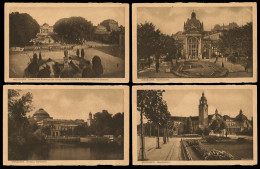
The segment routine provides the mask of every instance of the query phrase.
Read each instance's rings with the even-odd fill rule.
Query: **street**
[[[175,137],[169,138],[169,142],[168,142],[165,144],[163,144],[163,139],[164,138],[160,137],[160,149],[156,149],[156,144],[157,138],[155,137],[145,137],[145,145],[146,159],[149,161],[175,161],[182,160],[181,153],[180,142],[181,138],[177,138]],[[138,146],[138,153],[140,149],[140,137],[138,137],[138,142],[137,140]]]

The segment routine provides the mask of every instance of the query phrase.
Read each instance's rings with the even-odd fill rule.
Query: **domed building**
[[[183,35],[185,35],[184,42],[184,52],[186,56],[187,59],[201,58],[202,56],[202,51],[201,53],[202,45],[202,34],[204,30],[203,27],[203,22],[200,22],[196,17],[196,13],[194,12],[192,12],[191,17],[190,19],[187,19],[186,24],[184,21],[184,30]]]
[[[196,17],[196,13],[192,11],[191,15],[184,24],[183,31],[181,31],[177,32],[174,36],[175,40],[182,45],[182,47],[181,51],[179,51],[182,55],[183,58],[188,59],[200,59],[211,58],[213,54],[217,55],[221,54],[220,53],[214,44],[214,42],[220,39],[220,38],[223,34],[224,28],[224,24],[222,29],[217,31],[205,31],[204,29],[203,22],[202,22]]]
[[[35,112],[32,117],[34,120],[38,122],[39,121],[46,119],[52,119],[52,117],[50,117],[50,115],[42,108],[41,108]]]

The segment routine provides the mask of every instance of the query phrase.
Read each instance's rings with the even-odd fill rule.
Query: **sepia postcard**
[[[102,83],[106,82],[113,83],[120,82],[124,83],[129,82],[129,4],[117,3],[5,3],[5,17],[4,21],[5,29],[4,35],[5,41],[5,82],[27,82],[31,83],[46,82],[54,83],[55,82],[93,82]]]
[[[35,85],[7,85],[3,87],[3,165],[14,166],[31,166],[42,165],[47,166],[54,165],[65,166],[70,165],[77,166],[82,165],[86,166],[95,165],[117,165],[124,166],[129,165],[129,86],[93,86]]]
[[[132,28],[133,32],[132,41],[133,81],[137,83],[206,83],[212,82],[216,83],[220,82],[229,83],[257,82],[257,12],[256,1],[249,3],[148,3],[143,3],[133,4]]]
[[[257,87],[254,85],[227,85],[223,86],[219,85],[212,86],[208,85],[201,86],[195,85],[177,86],[179,85],[166,86],[134,86],[132,94],[132,139],[133,165],[257,165],[257,150]]]

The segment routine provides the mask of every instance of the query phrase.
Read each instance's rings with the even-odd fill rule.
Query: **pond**
[[[90,145],[81,143],[59,143],[55,142],[47,145],[41,146],[33,149],[27,153],[24,160],[123,160],[124,149],[122,144],[121,146],[114,144],[106,144],[102,145],[98,144],[94,145]]]

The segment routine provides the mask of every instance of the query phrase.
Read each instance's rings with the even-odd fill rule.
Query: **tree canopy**
[[[168,59],[175,58],[177,52],[177,48],[178,44],[172,36],[164,34],[158,29],[156,29],[154,24],[146,22],[147,23],[137,25],[137,55],[139,59],[149,59],[150,56],[154,55],[158,58],[161,55],[165,55],[169,57]]]
[[[85,40],[91,40],[94,29],[93,24],[82,17],[72,17],[68,18],[64,18],[57,21],[54,25],[54,31],[60,36],[61,36],[66,43],[75,43],[79,44],[83,42]]]
[[[104,110],[101,112],[99,112],[94,115],[94,117],[93,121],[91,125],[92,134],[103,136],[101,135],[116,135],[116,136],[125,134],[124,133],[124,113],[118,113],[113,116],[108,111]]]
[[[168,109],[166,101],[164,101],[162,95],[164,91],[160,90],[138,90],[137,93],[137,107],[138,111],[142,111],[147,119],[152,122],[158,125],[164,125],[166,124],[168,119],[169,119],[170,114],[168,111]]]
[[[29,14],[25,13],[14,12],[10,14],[9,15],[9,33],[10,37],[9,42],[10,47],[15,46],[25,46],[32,38],[36,37],[36,35],[39,31],[40,27],[36,20],[32,18]]]
[[[253,37],[252,30],[253,32],[252,26],[252,22],[251,22],[241,27],[236,27],[225,32],[224,32],[223,36],[220,37],[220,39],[216,45],[224,55],[234,55],[234,53],[239,56],[246,56],[250,59],[252,59],[253,49]]]

